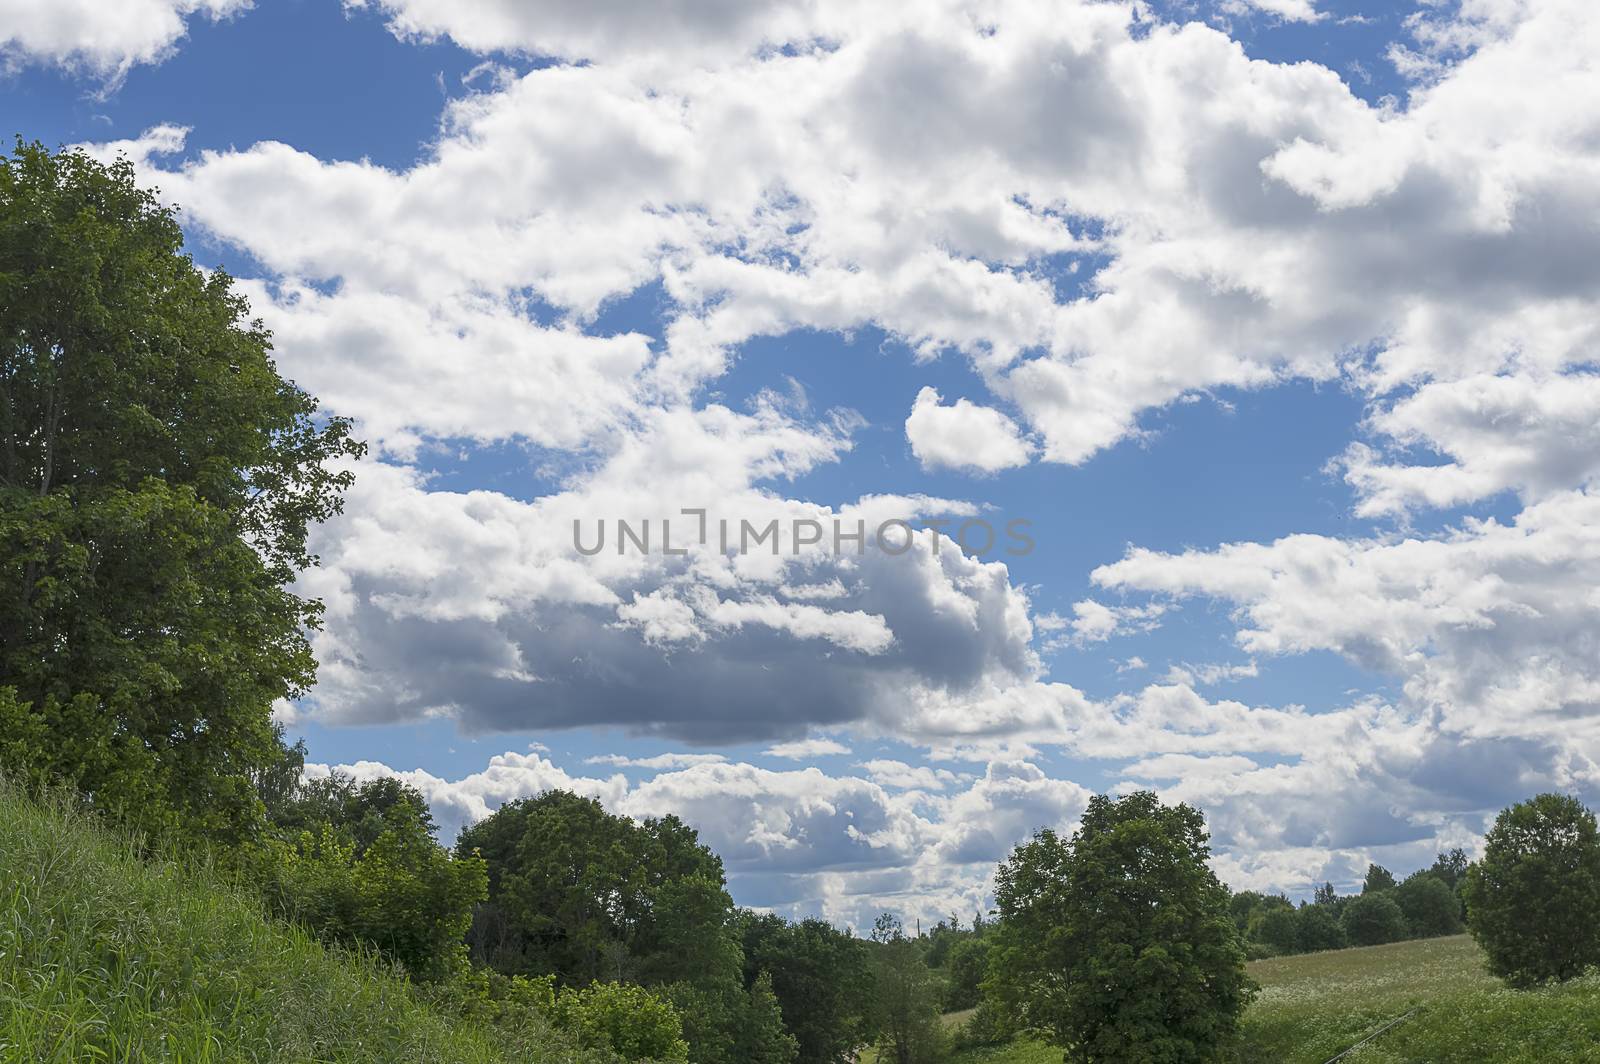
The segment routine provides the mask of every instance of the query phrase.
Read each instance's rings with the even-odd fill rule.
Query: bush
[[[474,907],[486,893],[485,863],[475,855],[453,856],[435,841],[433,821],[421,794],[391,778],[360,785],[340,776],[314,781],[276,811],[275,818],[288,839],[272,840],[247,852],[243,859],[277,914],[304,924],[329,942],[373,945],[401,964],[418,980],[439,980],[467,967],[465,937]]]
[[[1352,899],[1346,907],[1342,919],[1343,928],[1350,944],[1360,946],[1369,946],[1404,940],[1409,932],[1406,917],[1388,891],[1363,894]]]
[[[1586,967],[1600,963],[1600,840],[1593,814],[1573,798],[1548,793],[1505,809],[1486,836],[1484,857],[1468,871],[1465,887],[1469,929],[1487,954],[1490,970],[1516,987],[1551,979],[1566,980],[1582,974]]]
[[[672,1004],[643,987],[630,983],[593,983],[582,990],[563,989],[555,1000],[554,1013],[557,1024],[576,1037],[581,1044],[593,1048],[609,1048],[631,1059],[645,1058],[671,1062],[688,1061],[688,1047],[683,1038],[682,1021]]]

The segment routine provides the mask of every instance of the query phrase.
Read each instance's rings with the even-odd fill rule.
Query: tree
[[[1298,952],[1300,947],[1300,924],[1295,911],[1284,898],[1282,904],[1270,906],[1258,911],[1252,927],[1252,937],[1279,954],[1292,954]]]
[[[769,974],[762,970],[748,990],[749,1003],[738,1029],[733,1060],[741,1064],[791,1064],[798,1059],[798,1041],[786,1030],[783,1014]]]
[[[488,864],[489,898],[475,923],[471,941],[476,958],[508,974],[553,975],[568,984],[647,977],[651,983],[665,983],[685,972],[696,977],[707,974],[698,957],[680,952],[686,945],[679,907],[695,904],[701,907],[700,935],[716,933],[705,949],[720,956],[716,976],[738,979],[737,954],[722,948],[731,934],[732,904],[725,892],[721,861],[675,816],[638,823],[606,812],[596,800],[554,790],[531,799],[509,803],[460,834],[457,854],[480,853]],[[665,897],[674,916],[659,924],[657,905]]]
[[[1188,1062],[1218,1059],[1234,1039],[1240,1016],[1254,989],[1244,970],[1244,952],[1230,916],[1228,894],[1207,865],[1210,851],[1201,813],[1186,805],[1164,806],[1151,792],[1137,792],[1117,801],[1101,795],[1091,800],[1074,837],[1066,841],[1047,828],[1016,849],[997,874],[996,895],[1001,918],[991,950],[992,991],[1023,1024],[1043,1029],[1074,1059],[1084,1061]]]
[[[1298,947],[1303,953],[1344,948],[1349,943],[1332,904],[1319,903],[1300,907],[1296,914]]]
[[[480,854],[487,866],[488,898],[475,915],[469,939],[473,956],[507,975],[553,976],[565,987],[581,987],[597,981],[636,981],[657,990],[675,1007],[695,1064],[736,1064],[745,1059],[788,1061],[794,1054],[793,1039],[770,1022],[777,1005],[769,984],[745,983],[742,951],[720,859],[700,842],[695,831],[673,816],[636,821],[607,813],[599,802],[567,792],[555,791],[508,804],[460,834],[457,856]],[[765,1038],[758,1052],[751,1040]]]
[[[1395,889],[1394,899],[1406,917],[1411,937],[1433,937],[1458,933],[1461,929],[1458,898],[1444,881],[1430,871],[1424,870],[1411,875]]]
[[[462,970],[467,964],[463,942],[475,905],[485,897],[487,878],[483,860],[471,854],[456,858],[436,842],[434,821],[419,791],[388,777],[359,785],[347,777],[336,775],[306,783],[300,796],[281,805],[275,827],[281,840],[253,850],[258,881],[271,905],[283,916],[305,924],[327,940],[375,946],[422,980],[439,980]]]
[[[989,941],[984,937],[973,935],[956,942],[950,949],[946,966],[948,977],[945,1006],[948,1011],[959,1011],[975,1007],[980,1001],[982,984],[987,974],[989,949]]]
[[[1466,877],[1469,861],[1464,851],[1458,847],[1451,850],[1448,854],[1439,853],[1435,862],[1428,871],[1445,883],[1453,891],[1459,890]]]
[[[865,942],[816,918],[793,924],[776,915],[744,911],[739,914],[746,983],[753,988],[762,973],[767,973],[787,1030],[796,1038],[799,1064],[845,1064],[868,1038],[867,1015],[872,995],[872,977]]]
[[[0,675],[14,692],[0,720],[0,767],[20,778],[73,785],[95,805],[144,827],[236,839],[261,822],[253,778],[284,755],[269,715],[274,701],[300,696],[312,682],[315,665],[305,633],[319,622],[321,604],[294,595],[287,587],[313,561],[305,545],[309,526],[335,513],[352,476],[344,462],[363,453],[343,419],[318,417],[316,401],[275,371],[268,336],[224,272],[203,272],[186,256],[174,212],[137,184],[126,160],[106,167],[78,151],[51,152],[20,141],[0,163]]]
[[[1408,936],[1408,925],[1404,914],[1389,892],[1382,891],[1363,894],[1350,900],[1340,920],[1345,933],[1351,945],[1368,946],[1400,941]]]
[[[1396,883],[1393,874],[1383,867],[1371,862],[1366,874],[1361,893],[1365,895],[1395,888]]]
[[[1320,906],[1331,906],[1337,903],[1338,896],[1331,882],[1326,882],[1316,889],[1314,895],[1314,904]]]
[[[1594,815],[1573,797],[1543,794],[1504,810],[1486,836],[1484,855],[1468,872],[1465,885],[1469,929],[1487,954],[1490,971],[1517,987],[1550,979],[1565,980],[1581,974],[1586,967],[1600,962],[1600,841]]]
[[[871,937],[873,944],[874,1001],[873,1024],[880,1048],[879,1059],[888,1064],[931,1064],[944,1056],[946,1045],[939,1017],[939,990],[918,940],[906,936],[899,920],[886,913],[877,917]]]

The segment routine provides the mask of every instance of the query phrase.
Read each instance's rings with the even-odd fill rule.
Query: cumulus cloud
[[[1418,858],[1443,838],[1469,838],[1492,807],[1538,786],[1593,791],[1600,700],[1594,365],[1600,336],[1600,115],[1600,12],[1584,0],[1476,0],[1419,11],[1394,57],[1415,84],[1404,103],[1367,104],[1323,66],[1256,61],[1218,29],[1149,21],[1128,3],[662,4],[379,1],[395,33],[574,60],[506,77],[449,105],[430,154],[405,169],[325,160],[278,142],[190,156],[174,126],[114,144],[184,206],[187,225],[244,250],[262,268],[246,289],[278,339],[280,364],[383,450],[315,545],[326,565],[303,585],[329,603],[319,690],[299,711],[330,723],[454,717],[469,731],[611,725],[692,742],[799,740],[817,729],[899,739],[986,768],[971,787],[873,760],[865,778],[686,761],[640,784],[569,776],[545,759],[508,754],[463,782],[411,775],[458,820],[533,786],[573,786],[619,807],[692,812],[761,899],[838,911],[920,890],[965,903],[982,895],[980,868],[1026,829],[1075,817],[1087,792],[1039,767],[1057,750],[1207,807],[1225,867],[1251,885],[1337,878],[1368,852]],[[970,503],[915,498],[785,499],[782,483],[849,454],[860,420],[766,397],[737,411],[707,398],[750,340],[805,329],[843,332],[879,327],[921,359],[964,359],[987,394],[945,403],[932,387],[919,392],[904,431],[923,463],[998,472],[1030,460],[1076,465],[1144,432],[1145,414],[1176,402],[1294,380],[1337,382],[1367,405],[1359,439],[1335,459],[1363,518],[1397,520],[1400,532],[1297,536],[1163,553],[1137,547],[1092,575],[1098,588],[1144,598],[1037,616],[1003,564],[948,551],[837,558],[815,549],[738,557],[703,548],[678,558],[574,551],[572,522],[678,518],[685,505],[766,521],[940,516]],[[1194,690],[1250,667],[1180,665],[1160,683],[1100,699],[1047,675],[1034,648],[1080,647],[1151,628],[1196,597],[1226,604],[1252,661],[1333,651],[1400,686],[1327,712],[1208,699]],[[563,451],[574,473],[538,497],[436,490],[409,460],[438,441],[466,439]],[[125,9],[172,16],[109,46],[53,36],[38,4],[11,21],[12,49],[109,70],[161,55],[191,15],[236,7],[148,2]],[[599,325],[623,298],[655,300],[660,325],[640,334]],[[1516,516],[1471,521],[1447,510],[1504,495]],[[1316,17],[1312,3],[1256,2],[1285,19]],[[1442,532],[1406,531],[1430,507]]]
[[[89,0],[0,0],[0,57],[8,64],[39,62],[84,69],[99,76],[119,77],[138,64],[156,62],[166,57],[185,34],[187,20],[197,14],[214,19],[228,17],[249,9],[253,0],[122,0],[110,4]]]
[[[904,426],[913,452],[926,468],[943,467],[992,472],[1027,464],[1031,449],[1012,421],[1001,412],[960,399],[950,406],[941,405],[939,392],[926,386],[919,393]]]

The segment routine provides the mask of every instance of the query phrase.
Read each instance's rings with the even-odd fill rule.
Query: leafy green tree
[[[1424,870],[1411,875],[1395,889],[1394,898],[1406,917],[1411,937],[1432,937],[1455,934],[1461,931],[1459,899],[1444,881],[1430,871]]]
[[[1253,922],[1252,937],[1270,948],[1277,954],[1284,955],[1296,953],[1300,950],[1299,923],[1295,911],[1286,899],[1280,899],[1282,904],[1269,906],[1259,911]]]
[[[786,1029],[784,1017],[769,974],[762,970],[748,991],[748,1004],[745,1009],[745,1016],[738,1028],[733,1059],[740,1064],[791,1064],[798,1059],[799,1048],[797,1039]]]
[[[1321,906],[1331,906],[1337,902],[1338,896],[1331,882],[1326,882],[1317,888],[1314,895],[1314,904]]]
[[[456,858],[436,841],[434,824],[424,798],[415,789],[387,777],[360,786],[347,777],[335,776],[309,782],[301,799],[283,804],[277,829],[282,841],[253,849],[258,881],[270,903],[284,916],[305,924],[328,940],[373,945],[402,964],[417,979],[437,981],[466,968],[465,937],[475,905],[485,898],[487,878],[483,860],[471,854]]]
[[[1252,919],[1258,910],[1267,902],[1268,896],[1256,891],[1241,891],[1230,895],[1228,902],[1228,911],[1241,938],[1248,935]]]
[[[695,1064],[740,1064],[742,1054],[755,1053],[751,1040],[771,1034],[772,990],[745,983],[743,953],[720,861],[680,819],[670,816],[636,821],[607,813],[597,801],[555,790],[507,805],[461,833],[457,855],[479,854],[487,863],[489,898],[475,916],[469,938],[473,955],[506,974],[551,975],[567,988],[599,981],[633,981],[658,990],[675,1007]],[[791,1059],[795,1048],[779,1022],[778,1034],[761,1045],[759,1059]]]
[[[989,943],[983,936],[973,935],[956,942],[950,949],[946,966],[948,975],[945,1006],[948,1011],[958,1011],[976,1007],[981,997],[981,987],[988,971]]]
[[[1435,862],[1428,871],[1442,881],[1453,891],[1458,891],[1465,880],[1470,861],[1460,847],[1451,850],[1448,854],[1439,853]]]
[[[1254,989],[1244,970],[1244,952],[1229,913],[1228,893],[1208,867],[1209,845],[1201,813],[1186,805],[1164,806],[1152,792],[1137,792],[1117,801],[1103,795],[1092,798],[1071,841],[1045,829],[1017,849],[998,871],[996,893],[1001,918],[992,948],[990,984],[996,996],[1026,1025],[1042,1029],[1076,1061],[1190,1062],[1220,1059],[1235,1039],[1239,1018]]]
[[[1323,903],[1302,906],[1296,913],[1298,949],[1303,952],[1311,952],[1344,948],[1349,943],[1332,904]]]
[[[1456,897],[1458,906],[1458,924],[1465,927],[1467,912],[1464,891],[1470,863],[1464,851],[1460,848],[1454,848],[1448,854],[1440,853],[1429,871],[1448,885]]]
[[[1550,979],[1567,980],[1600,963],[1600,842],[1594,815],[1573,797],[1543,794],[1504,810],[1486,836],[1484,856],[1468,872],[1465,885],[1469,929],[1487,954],[1490,971],[1517,987]]]
[[[19,140],[12,155],[0,159],[0,675],[14,692],[0,716],[0,767],[25,780],[63,782],[141,827],[236,839],[261,822],[254,778],[284,755],[269,716],[274,701],[303,694],[315,673],[306,633],[319,622],[320,605],[287,589],[312,560],[306,548],[307,528],[335,513],[352,474],[338,461],[362,454],[343,419],[318,417],[315,400],[275,371],[268,336],[224,272],[202,272],[185,254],[174,212],[137,184],[127,161],[106,166],[73,149],[54,153]]]
[[[1341,923],[1350,944],[1358,946],[1369,946],[1404,940],[1408,935],[1409,928],[1404,914],[1389,891],[1364,893],[1350,900],[1342,914]]]
[[[1392,889],[1397,885],[1392,873],[1383,867],[1370,862],[1362,888],[1362,894],[1371,894]]]
[[[947,1047],[939,1017],[940,991],[933,972],[926,963],[922,943],[907,936],[899,920],[886,912],[877,918],[872,934],[872,969],[874,974],[873,1023],[879,1046],[879,1059],[887,1064],[932,1064],[946,1055]]]
[[[720,924],[717,935],[731,934],[732,905],[724,890],[721,861],[675,816],[639,823],[609,814],[595,800],[555,790],[531,799],[510,803],[460,834],[458,854],[480,853],[487,862],[490,897],[474,926],[472,940],[475,957],[508,974],[551,974],[574,986],[602,979],[635,979],[647,974],[653,982],[671,981],[674,967],[689,968],[676,950],[687,943],[670,920],[658,926],[656,904],[664,895],[689,905],[687,880],[701,881],[703,916]],[[740,967],[728,953],[715,973],[717,978],[736,978]],[[713,898],[702,894],[706,880],[716,885]],[[715,953],[721,944],[707,943]]]
[[[743,948],[746,983],[753,987],[762,972],[768,973],[786,1028],[796,1038],[799,1064],[846,1064],[867,1039],[867,1010],[872,997],[872,979],[865,942],[816,918],[793,924],[776,915],[744,911],[739,918]]]

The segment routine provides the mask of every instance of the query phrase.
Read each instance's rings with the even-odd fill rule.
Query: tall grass
[[[327,949],[300,930],[267,920],[251,893],[197,862],[142,860],[134,843],[59,801],[35,801],[0,779],[0,1060],[8,1062],[269,1062],[518,1062],[522,1064],[567,1064],[596,1057],[564,1046],[548,1031],[475,1030],[428,1006],[401,974],[370,955]]]

